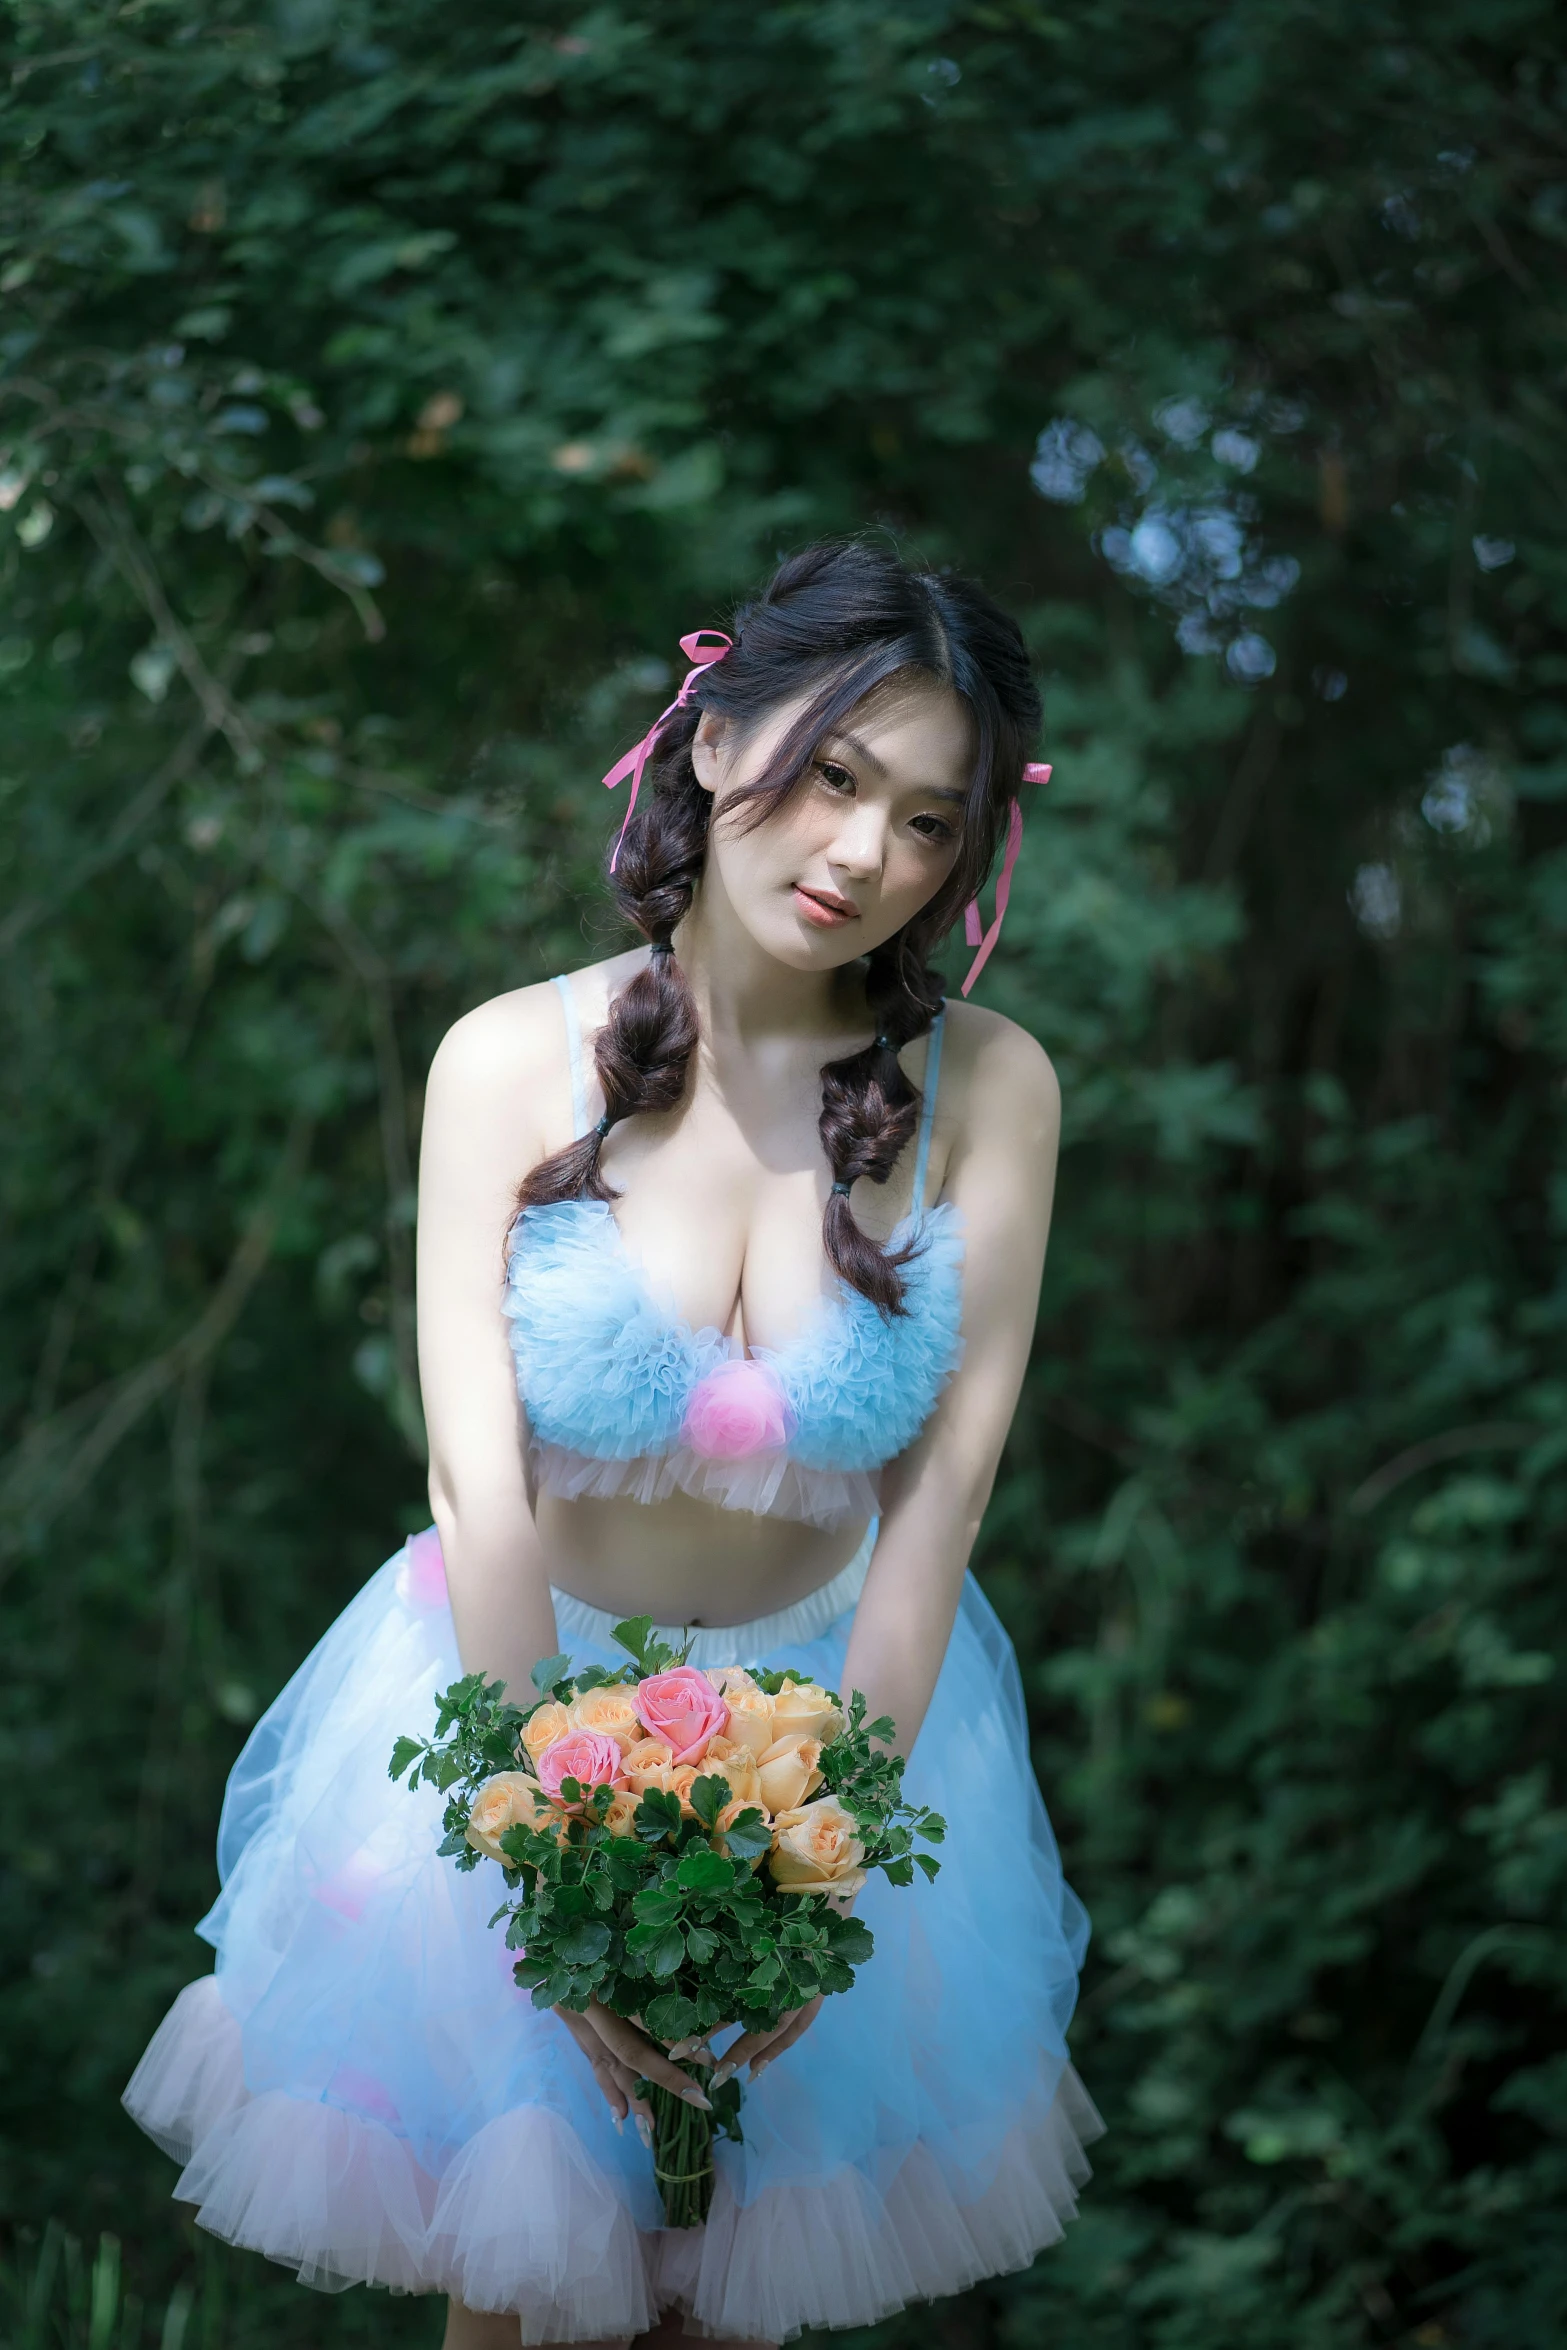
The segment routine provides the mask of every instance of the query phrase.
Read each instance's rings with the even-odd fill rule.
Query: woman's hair
[[[654,949],[650,961],[616,992],[593,1049],[607,1110],[602,1124],[531,1170],[518,1191],[520,1206],[614,1196],[599,1169],[604,1132],[625,1117],[678,1106],[699,1032],[695,1001],[670,943],[703,874],[713,797],[696,779],[690,750],[703,710],[718,712],[746,736],[785,702],[810,697],[762,776],[724,797],[720,820],[755,826],[774,814],[808,774],[818,743],[876,689],[912,675],[950,686],[970,711],[975,751],[953,867],[933,899],[867,958],[865,986],[876,1041],[823,1067],[819,1131],[835,1184],[824,1214],[825,1253],[840,1277],[888,1314],[903,1310],[901,1270],[918,1244],[886,1252],[857,1226],[844,1187],[861,1177],[885,1183],[916,1124],[921,1099],[900,1068],[898,1049],[929,1029],[944,1000],[944,985],[926,959],[977,890],[991,865],[1039,723],[1040,705],[1019,628],[976,583],[955,574],[910,568],[885,549],[849,541],[816,544],[785,560],[759,598],[735,613],[733,651],[703,671],[692,700],[665,723],[648,762],[641,800],[626,830],[611,883],[619,907]]]

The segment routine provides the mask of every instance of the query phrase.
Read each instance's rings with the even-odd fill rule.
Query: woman
[[[254,1733],[232,1777],[219,1842],[225,1891],[205,1924],[219,1971],[181,1994],[126,2094],[133,2114],[187,2165],[176,2190],[218,2234],[292,2264],[306,2281],[448,2292],[448,2350],[702,2334],[734,2345],[783,2342],[807,2325],[858,2325],[1029,2261],[1070,2215],[1095,2119],[1064,2058],[1086,1923],[1064,1884],[1035,1785],[1011,1646],[965,1570],[1026,1367],[1045,1247],[1059,1122],[1054,1073],[1031,1038],[995,1014],[944,1001],[926,956],[973,898],[1005,831],[1004,898],[1038,704],[1018,629],[973,585],[850,543],[791,558],[727,640],[685,640],[698,666],[637,753],[612,883],[640,943],[632,951],[470,1012],[442,1042],[427,1087],[419,1221],[420,1343],[436,1532],[413,1539],[352,1604]],[[501,1888],[436,1858],[435,1800],[387,1784],[393,1735],[430,1726],[434,1692],[474,1668],[522,1692],[541,1656],[617,1664],[612,1625],[637,1612],[694,1635],[693,1663],[789,1665],[895,1718],[912,1800],[935,1803],[952,1828],[936,1883],[861,1895],[878,1948],[853,1989],[719,2050],[724,2076],[748,2066],[743,2146],[721,2145],[713,2211],[701,2230],[662,2229],[638,2079],[704,2093],[628,2021],[534,2011],[486,1921]]]

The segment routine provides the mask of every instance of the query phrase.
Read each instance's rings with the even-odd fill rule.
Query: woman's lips
[[[820,895],[794,884],[794,896],[797,909],[806,920],[820,927],[836,927],[858,918],[857,911],[848,901],[826,894]]]

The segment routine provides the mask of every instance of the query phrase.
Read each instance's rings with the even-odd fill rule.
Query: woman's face
[[[715,713],[704,714],[692,747],[697,780],[715,795],[717,818],[710,833],[703,892],[716,890],[757,944],[783,964],[799,970],[835,968],[869,952],[897,932],[935,895],[952,870],[974,754],[973,725],[965,706],[951,690],[928,678],[910,677],[878,689],[818,742],[808,774],[778,812],[748,832],[722,822],[722,807],[736,788],[759,778],[805,702],[789,703],[744,737]]]

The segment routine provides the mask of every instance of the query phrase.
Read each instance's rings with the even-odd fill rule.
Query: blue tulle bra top
[[[878,1510],[877,1471],[914,1441],[960,1357],[962,1241],[953,1206],[923,1207],[942,1038],[942,1015],[930,1035],[910,1212],[892,1236],[896,1246],[918,1233],[922,1248],[905,1268],[906,1312],[891,1319],[841,1281],[812,1326],[786,1348],[749,1350],[712,1327],[694,1331],[656,1299],[625,1245],[609,1204],[587,1199],[526,1208],[511,1227],[504,1306],[538,1485],[565,1497],[618,1495],[652,1502],[679,1490],[733,1508],[831,1526]],[[576,1132],[589,1128],[580,1024],[569,982],[557,977],[570,1045]]]

